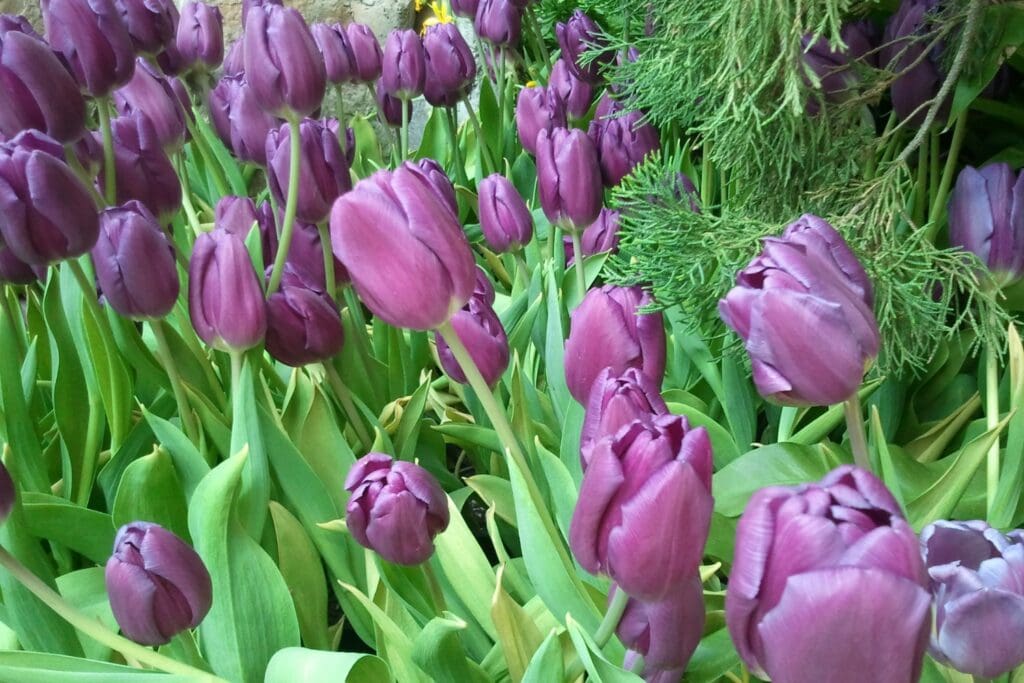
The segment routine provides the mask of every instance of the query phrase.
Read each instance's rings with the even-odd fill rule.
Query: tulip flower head
[[[473,84],[477,73],[477,67],[472,51],[454,23],[439,23],[428,27],[423,39],[425,62],[424,96],[431,105],[452,107],[467,95]]]
[[[522,89],[517,97],[515,116],[518,136],[522,147],[535,156],[537,152],[537,137],[542,130],[550,132],[557,128],[565,128],[567,125],[565,101],[552,90],[543,86],[535,86]]]
[[[150,118],[136,111],[129,115],[118,117],[112,121],[112,132],[114,143],[116,190],[116,202],[123,204],[133,199],[140,201],[153,213],[162,224],[167,223],[180,208],[182,200],[182,188],[176,172],[162,145],[156,129]],[[105,171],[101,169],[101,183],[105,178]]]
[[[458,207],[454,185],[442,166],[435,160],[427,157],[418,161],[417,165],[420,169],[428,178],[437,191],[439,195],[450,208],[455,215],[458,215]]]
[[[211,120],[215,131],[223,142],[239,160],[265,166],[267,162],[266,151],[266,141],[269,133],[280,126],[281,120],[263,110],[256,101],[254,93],[243,77],[224,76],[209,93],[208,100]]]
[[[272,357],[286,365],[297,367],[310,363],[329,359],[341,350],[343,339],[343,327],[337,308],[332,300],[322,290],[313,288],[287,265],[281,287],[267,299],[267,317],[266,350]]]
[[[522,8],[511,0],[479,0],[474,21],[474,29],[479,37],[496,46],[513,46],[519,43],[522,26]]]
[[[326,219],[335,199],[352,188],[349,162],[339,140],[340,122],[336,119],[318,120],[306,118],[299,124],[301,144],[298,198],[296,213],[298,220],[308,223],[318,223]],[[293,127],[289,124],[284,124],[279,129],[271,130],[266,139],[266,151],[268,184],[279,205],[285,206],[287,192],[291,153],[290,138]]]
[[[302,15],[294,8],[267,4],[249,11],[244,38],[244,55],[245,77],[252,88],[257,103],[270,114],[282,118],[309,116],[320,107],[326,90],[326,69],[323,57]]]
[[[175,41],[180,18],[178,10],[174,0],[115,0],[115,4],[120,12],[134,47],[138,53],[153,56],[162,52],[170,42]]]
[[[893,109],[901,119],[907,119],[915,128],[923,123],[932,99],[937,95],[944,77],[942,67],[943,43],[932,46],[931,41],[925,37],[933,28],[941,0],[902,0],[898,9],[890,18],[885,27],[880,54],[880,65],[898,76],[890,86]],[[943,112],[948,112],[951,101],[947,100],[943,105]],[[940,112],[939,121],[946,119],[946,113]]]
[[[615,632],[628,649],[625,665],[629,669],[638,656],[643,656],[643,673],[645,680],[649,681],[656,676],[663,675],[667,680],[679,681],[700,640],[705,622],[705,609],[702,585],[699,576],[695,574],[679,583],[668,595],[660,600],[652,602],[630,599]]]
[[[505,331],[496,313],[485,296],[474,295],[465,306],[452,317],[451,324],[455,332],[477,367],[488,386],[495,385],[508,366],[509,358],[509,345]],[[446,374],[455,381],[464,384],[468,383],[466,376],[447,343],[439,334],[435,333],[435,339],[439,360]]]
[[[134,112],[149,119],[161,147],[169,154],[176,152],[184,143],[186,132],[185,112],[169,81],[145,60],[140,58],[137,63],[134,75],[126,85],[114,92],[114,104],[121,115],[130,115]]]
[[[637,368],[629,368],[620,375],[615,375],[610,368],[605,368],[596,378],[590,391],[580,438],[582,463],[585,471],[590,459],[589,452],[590,446],[605,436],[615,436],[619,430],[636,420],[642,420],[669,413],[667,406],[659,392],[657,384]]]
[[[594,84],[600,82],[600,68],[613,60],[615,56],[613,51],[607,49],[600,27],[588,16],[577,8],[566,23],[559,22],[556,26],[556,36],[562,52],[562,56],[571,72],[579,79]],[[598,55],[593,59],[585,63],[583,56],[587,51],[598,51]]]
[[[1007,163],[993,163],[978,169],[968,166],[961,171],[949,201],[950,243],[973,253],[987,266],[998,286],[1004,286],[1018,280],[1024,273],[1024,172],[1015,175]]]
[[[52,49],[65,59],[83,92],[95,97],[101,97],[130,80],[135,67],[135,53],[127,27],[113,0],[41,0],[41,7],[46,30],[46,38]]]
[[[381,83],[385,92],[399,99],[406,100],[414,98],[423,93],[426,70],[426,60],[423,43],[416,31],[409,29],[395,29],[388,36],[383,53]]]
[[[316,23],[311,26],[311,32],[324,59],[327,81],[333,84],[347,83],[352,81],[354,73],[354,59],[345,27],[340,24],[334,24]]]
[[[650,154],[660,149],[660,140],[657,130],[649,124],[643,121],[643,114],[638,111],[631,111],[624,115],[604,120],[595,119],[589,126],[588,133],[593,142],[598,154],[603,181],[606,187],[614,187]]]
[[[478,212],[482,232],[489,247],[499,253],[519,249],[531,240],[533,233],[533,223],[532,216],[522,197],[511,182],[502,175],[496,173],[482,179],[478,185]]]
[[[181,60],[187,69],[198,68],[212,70],[221,65],[224,56],[223,39],[223,19],[217,6],[191,0],[183,4],[176,39],[176,47]]]
[[[552,131],[541,130],[537,136],[537,172],[540,201],[545,214],[551,223],[559,225],[565,229],[581,231],[596,220],[600,212],[603,199],[601,172],[597,150],[592,141],[582,130],[557,128]]]
[[[577,78],[570,69],[565,59],[557,59],[552,67],[547,87],[564,102],[566,111],[572,117],[578,119],[584,117],[590,109],[593,97],[593,85],[587,81]]]
[[[366,24],[352,23],[346,26],[346,30],[354,64],[354,81],[373,84],[382,74],[382,49],[373,32]]]

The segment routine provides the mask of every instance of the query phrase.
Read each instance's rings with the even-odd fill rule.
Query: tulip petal
[[[609,504],[625,479],[620,462],[611,449],[612,441],[610,437],[597,441],[591,454],[587,472],[582,481],[579,498],[570,525],[569,538],[570,548],[582,567],[591,573],[596,574],[601,571],[602,565],[598,549],[598,540],[606,511]]]
[[[107,565],[105,573],[107,590],[111,608],[123,633],[132,640],[145,645],[162,645],[170,640],[160,631],[153,617],[153,604],[156,592],[156,586],[143,568],[119,560],[112,556]]]
[[[407,491],[380,497],[371,512],[366,534],[369,544],[381,557],[396,564],[411,565],[418,564],[429,558],[433,551],[433,543],[427,531],[426,507],[419,503],[413,494]]]
[[[1024,662],[1024,597],[996,589],[981,589],[951,603],[947,603],[945,620],[937,636],[938,646],[953,667],[962,672],[989,679],[997,677]]]
[[[912,529],[902,520],[894,520],[891,527],[877,527],[862,537],[844,552],[838,564],[854,566],[878,568],[919,583],[925,581],[925,573]]]

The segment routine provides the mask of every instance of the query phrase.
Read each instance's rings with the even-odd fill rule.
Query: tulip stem
[[[493,58],[496,62],[497,77],[496,86],[496,92],[499,114],[498,138],[499,142],[498,149],[499,158],[503,160],[505,153],[505,134],[507,110],[507,99],[506,94],[507,78],[506,73],[507,69],[506,54],[504,48],[495,46],[495,48],[492,52]]]
[[[777,433],[777,443],[781,443],[787,441],[791,438],[798,414],[798,408],[791,406],[783,406],[781,409]]]
[[[929,214],[931,219],[929,238],[933,239],[938,230],[939,221],[935,220],[946,201],[956,169],[959,154],[964,138],[966,130],[967,108],[957,117],[945,164],[937,191],[932,198],[932,203]]]
[[[104,159],[104,195],[107,205],[114,206],[116,199],[116,178],[115,157],[113,144],[110,111],[112,104],[109,97],[101,97],[96,100],[97,112],[101,128]]]
[[[188,180],[187,165],[183,154],[176,154],[174,157],[176,169],[182,185],[182,205],[185,211],[188,222],[195,236],[198,237],[202,232],[202,230],[198,216],[192,202],[190,186]],[[187,272],[187,261],[182,265]],[[176,254],[180,254],[180,250],[175,249]]]
[[[98,209],[102,211],[106,206],[105,198],[97,192],[94,183],[95,179],[90,177],[87,172],[82,166],[80,161],[72,145],[69,144],[64,146],[65,156],[68,165],[75,174],[82,182],[92,197]]]
[[[336,282],[331,237],[328,225],[324,220],[316,225],[320,238],[325,274],[325,286],[327,294],[331,301],[336,303]]]
[[[95,641],[120,653],[127,659],[132,659],[168,673],[185,676],[194,681],[225,683],[223,679],[207,672],[177,661],[123,637],[106,628],[100,621],[82,612],[68,602],[58,593],[34,574],[4,548],[0,548],[0,564],[21,584],[72,626]]]
[[[404,161],[408,158],[409,154],[409,100],[404,97],[400,99],[401,105],[401,118],[400,141],[400,161]]]
[[[519,278],[523,284],[524,289],[528,289],[530,282],[530,274],[529,267],[524,256],[524,248],[519,248],[512,253],[517,267],[518,280]]]
[[[846,418],[847,430],[850,439],[855,465],[861,468],[871,472],[870,461],[868,455],[867,443],[862,412],[858,395],[855,394],[844,402],[844,413]]]
[[[455,171],[455,178],[458,183],[465,185],[469,185],[466,177],[465,166],[462,160],[458,140],[458,125],[456,109],[453,107],[446,107],[445,110],[449,130],[452,154],[452,160]]]
[[[273,266],[272,272],[267,287],[266,295],[268,299],[279,287],[291,241],[296,217],[301,165],[301,144],[299,120],[293,116],[289,120],[289,141],[290,145],[288,190],[278,249]]]
[[[628,604],[629,598],[628,594],[620,588],[617,588],[604,616],[594,635],[594,640],[598,648],[602,648],[607,644],[618,625]]]
[[[200,444],[200,434],[196,420],[190,406],[186,392],[164,329],[165,322],[161,319],[150,319],[150,326],[157,343],[157,353],[167,373],[178,408],[186,435],[196,446]]]
[[[468,98],[463,100],[468,116],[476,134],[479,149],[482,157],[483,171],[482,175],[487,175],[498,170],[491,155],[484,138],[481,124]]]
[[[998,357],[995,345],[990,343],[986,345],[986,375],[985,402],[986,426],[989,431],[994,430],[998,426],[1000,415],[999,394]],[[987,517],[990,521],[994,516],[994,503],[999,481],[1000,461],[1000,447],[998,437],[987,452],[986,469],[986,505]]]
[[[331,361],[324,361],[323,365],[327,378],[339,401],[357,437],[367,452],[373,447],[374,440],[367,431],[352,398],[350,391]]]
[[[579,293],[580,301],[586,294],[586,283],[584,263],[584,258],[582,248],[581,233],[575,227],[569,230],[573,246],[574,256],[574,266]]]

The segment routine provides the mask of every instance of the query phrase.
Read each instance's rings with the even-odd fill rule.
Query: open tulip
[[[176,48],[183,65],[188,69],[199,67],[209,70],[219,67],[224,57],[223,38],[223,20],[218,6],[190,0],[183,5],[176,35]]]
[[[661,676],[668,682],[678,683],[702,636],[705,619],[705,611],[702,583],[696,574],[682,581],[663,598],[653,602],[630,599],[615,632],[629,649],[626,659],[626,666],[630,666],[637,656],[643,656],[643,676],[646,681],[661,681]]]
[[[631,111],[624,115],[604,120],[595,120],[591,122],[588,133],[597,151],[604,185],[611,188],[616,185],[650,154],[660,148],[660,141],[657,129],[643,121],[643,114],[638,111]]]
[[[298,367],[306,364],[331,358],[341,349],[343,340],[343,327],[337,308],[331,299],[321,290],[313,289],[300,276],[290,273],[287,265],[280,289],[267,299],[267,317],[266,350],[275,359],[289,366]]]
[[[311,26],[311,32],[324,59],[327,81],[334,84],[352,82],[354,74],[354,59],[345,27],[340,24],[334,24],[316,23]]]
[[[576,129],[555,128],[550,134],[545,130],[541,130],[537,137],[537,164],[538,190],[542,207],[549,221],[569,230],[582,230],[597,219],[603,202],[601,172],[597,151],[592,141],[583,131]]]
[[[426,70],[423,42],[415,31],[410,29],[395,29],[388,35],[383,52],[381,82],[385,93],[404,100],[422,95]]]
[[[375,81],[381,76],[382,68],[382,50],[376,37],[372,31],[366,24],[352,23],[345,26],[354,62],[354,80],[365,83],[371,83]]]
[[[477,69],[472,51],[454,23],[440,23],[428,27],[423,39],[425,63],[424,97],[433,106],[453,106],[467,95],[475,80]]]
[[[46,29],[46,38],[53,50],[64,57],[82,90],[94,97],[103,97],[115,88],[128,82],[135,68],[135,54],[130,35],[122,17],[112,0],[41,0],[41,7]]]
[[[667,405],[659,393],[657,384],[636,368],[630,368],[618,376],[611,369],[606,367],[596,378],[590,391],[580,438],[581,458],[585,470],[589,462],[589,447],[603,437],[616,435],[619,430],[636,420],[641,420],[668,413]]]
[[[565,102],[551,90],[543,86],[535,86],[522,89],[517,97],[515,116],[518,136],[524,149],[536,156],[538,134],[543,130],[550,132],[557,128],[565,128],[567,124],[565,106]]]
[[[577,8],[566,23],[559,22],[556,26],[556,36],[562,52],[562,56],[571,72],[580,79],[596,85],[600,80],[600,66],[609,63],[614,59],[614,52],[606,49],[600,27],[588,16]],[[594,50],[600,50],[598,56],[587,64],[583,64],[582,54]]]
[[[132,78],[126,85],[114,92],[114,103],[121,115],[129,115],[135,112],[149,119],[159,143],[168,154],[175,153],[184,143],[186,128],[185,112],[169,81],[149,64],[146,60],[139,58]]]
[[[552,67],[547,87],[564,102],[567,114],[577,119],[584,117],[590,109],[593,97],[593,85],[587,81],[577,78],[569,67],[566,59],[557,59]]]
[[[336,119],[316,120],[306,118],[299,125],[301,152],[296,216],[299,221],[316,224],[327,218],[334,200],[352,188],[349,163],[339,140],[340,124]],[[270,131],[266,139],[267,175],[269,188],[281,206],[285,205],[289,181],[291,124],[284,124],[279,129]]]
[[[280,125],[281,120],[263,110],[256,101],[254,93],[243,77],[225,77],[209,92],[208,99],[211,120],[215,131],[224,143],[238,159],[265,166],[267,162],[266,153],[266,142],[268,134]]]
[[[194,328],[201,339],[215,348],[226,351],[240,351],[256,346],[264,339],[267,323],[263,292],[244,243],[240,237],[222,229],[216,229],[212,232],[201,234],[195,241],[189,265],[189,311]]]
[[[451,318],[452,327],[488,385],[493,386],[501,377],[508,365],[509,359],[509,346],[505,331],[497,315],[485,298],[473,295],[465,306]],[[468,381],[464,372],[445,341],[440,334],[435,334],[438,357],[446,374],[454,380],[465,385]]]
[[[115,0],[136,51],[141,54],[155,56],[164,50],[168,44],[175,40],[180,18],[178,10],[174,0]]]
[[[1015,175],[1008,163],[993,163],[978,169],[968,166],[961,171],[949,201],[948,217],[950,230],[950,243],[973,253],[987,266],[1000,287],[1018,280],[1024,273],[1024,172]]]
[[[305,20],[297,10],[276,5],[265,5],[250,12],[244,37],[244,55],[245,75],[259,105],[270,114],[283,118],[310,115],[321,106],[326,88],[326,72],[323,58]]]
[[[517,250],[530,241],[533,234],[533,223],[532,216],[523,199],[512,183],[500,174],[493,174],[480,181],[478,185],[478,212],[482,232],[487,243],[493,250],[500,253],[511,250]]]
[[[865,470],[843,465],[816,484],[762,489],[752,496],[737,527],[734,560],[725,603],[727,627],[743,661],[755,675],[781,683],[827,682],[834,683],[905,683],[918,680],[930,629],[930,599],[917,539],[890,493],[880,481]]]
[[[139,200],[153,213],[162,224],[166,224],[181,207],[182,191],[179,179],[170,160],[164,151],[154,126],[149,118],[136,111],[130,115],[117,117],[112,123],[115,156],[116,203],[123,204],[133,199]],[[101,183],[105,177],[105,170],[101,170]]]

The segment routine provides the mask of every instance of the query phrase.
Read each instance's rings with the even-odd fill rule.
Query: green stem
[[[483,170],[483,175],[487,175],[498,170],[492,157],[483,135],[482,127],[476,114],[468,98],[464,98],[463,102],[467,111],[467,114],[476,134],[479,149],[482,156]]]
[[[455,171],[455,177],[457,182],[463,185],[468,185],[466,174],[465,165],[461,157],[461,151],[458,142],[458,127],[457,116],[455,107],[448,107],[445,109],[450,138],[450,148],[452,151],[452,158]]]
[[[570,230],[574,253],[574,268],[576,272],[576,281],[579,291],[580,301],[586,294],[586,286],[583,251],[580,230],[574,228]]]
[[[230,390],[231,396],[231,403],[233,407],[236,401],[236,396],[240,383],[240,379],[243,366],[245,351],[231,350],[229,354],[231,362],[231,386]]]
[[[701,158],[701,180],[700,191],[701,205],[702,209],[706,211],[711,205],[713,186],[713,171],[711,159],[711,148],[710,141],[705,139],[702,147]]]
[[[109,97],[101,97],[96,100],[97,110],[102,136],[104,159],[104,168],[105,188],[104,195],[107,205],[113,206],[116,201],[116,173],[110,114],[112,103]]]
[[[266,293],[268,298],[276,291],[279,286],[290,245],[294,228],[296,216],[301,165],[301,144],[299,120],[293,116],[289,121],[289,140],[290,144],[289,171],[289,180],[284,217],[280,235],[278,249]]]
[[[190,117],[186,115],[185,119],[191,138],[192,144],[198,151],[203,160],[205,168],[212,178],[215,187],[220,196],[227,196],[232,194],[222,169],[216,159],[214,154],[209,150],[204,138]]]
[[[436,612],[440,615],[447,609],[440,584],[430,562],[422,562],[421,566],[425,576]]]
[[[320,237],[325,273],[325,286],[328,297],[334,302],[336,297],[336,282],[331,237],[328,225],[326,221],[322,221],[317,227]]]
[[[223,679],[165,656],[116,634],[105,627],[100,621],[89,616],[70,604],[59,594],[34,574],[4,548],[0,548],[0,564],[22,585],[62,618],[79,631],[97,642],[122,654],[126,659],[130,658],[136,661],[168,673],[185,676],[191,680],[210,683],[226,683]]]
[[[498,149],[499,158],[504,160],[505,152],[505,135],[507,108],[506,86],[507,86],[506,76],[507,66],[505,49],[498,47],[492,52],[493,58],[496,62],[497,77],[496,92],[499,114],[498,138],[499,142]]]
[[[406,97],[400,98],[401,106],[400,150],[400,161],[405,161],[409,155],[409,101]]]
[[[182,204],[189,224],[195,236],[199,236],[203,231],[196,211],[192,202],[190,185],[188,181],[187,166],[184,155],[179,153],[174,156],[176,169],[180,178],[182,187]]]
[[[925,218],[924,214],[927,204],[927,183],[928,161],[928,145],[921,144],[918,150],[918,156],[916,173],[915,194],[915,198],[913,210],[913,218],[915,225],[922,226]]]
[[[598,648],[602,648],[607,644],[618,625],[628,604],[629,598],[628,594],[619,587],[616,591],[598,628],[594,635],[594,640]]]
[[[847,426],[847,431],[850,438],[854,461],[857,466],[866,470],[871,471],[870,461],[868,455],[867,443],[859,397],[855,394],[844,402],[844,410]]]
[[[965,109],[957,118],[954,125],[954,129],[940,183],[937,191],[933,196],[929,216],[932,217],[930,228],[931,232],[929,237],[933,239],[937,232],[939,223],[935,220],[945,203],[955,174],[959,155],[966,131],[967,110]]]
[[[985,354],[986,376],[985,399],[986,427],[990,432],[998,425],[1000,416],[998,362],[998,355],[994,344],[987,344]],[[987,518],[992,519],[994,515],[994,503],[999,481],[1000,461],[1000,447],[999,442],[997,438],[987,453],[986,468],[986,502]]]
[[[780,443],[787,441],[791,438],[799,410],[796,406],[783,406],[780,413],[777,438],[777,442]]]
[[[100,450],[100,443],[103,432],[103,415],[102,404],[98,392],[90,393],[88,401],[88,417],[86,439],[82,456],[82,464],[75,499],[76,504],[86,507],[91,496],[95,472]]]
[[[330,361],[325,361],[323,365],[327,377],[348,419],[363,447],[368,451],[373,447],[374,440],[367,431],[353,400],[351,393],[334,366]]]
[[[179,372],[164,329],[165,322],[160,319],[150,319],[150,325],[157,343],[157,352],[168,376],[178,408],[184,430],[189,439],[198,446],[200,442],[200,433],[196,419],[193,413]]]

